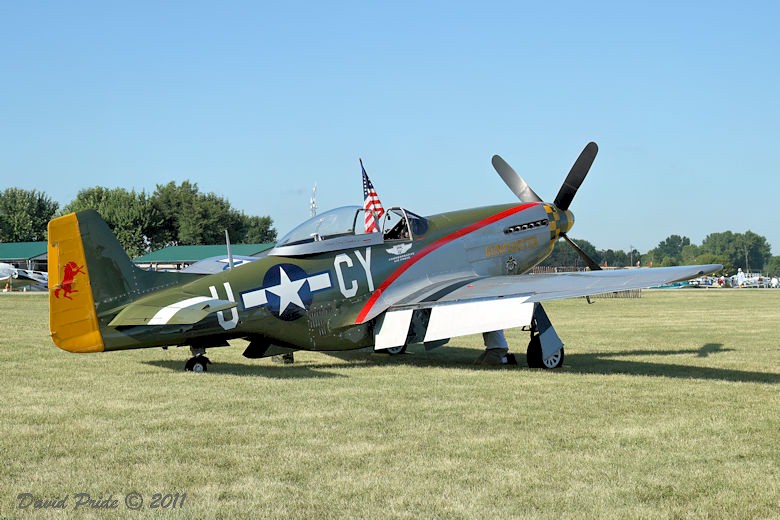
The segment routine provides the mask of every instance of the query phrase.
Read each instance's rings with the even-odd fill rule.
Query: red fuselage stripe
[[[360,312],[355,323],[359,324],[363,322],[373,306],[385,290],[406,271],[413,265],[432,252],[450,242],[509,216],[527,209],[539,203],[528,203],[514,207],[471,224],[459,230],[441,238],[426,247],[414,255],[389,276],[373,293]]]

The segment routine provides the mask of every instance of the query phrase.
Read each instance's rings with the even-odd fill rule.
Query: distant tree
[[[684,248],[690,245],[690,238],[678,235],[671,235],[661,242],[652,250],[648,252],[649,259],[653,261],[655,265],[671,266],[680,264],[682,260],[682,253]]]
[[[273,220],[267,216],[245,216],[246,231],[244,238],[244,243],[260,243],[275,242],[277,238],[277,232],[273,227]]]
[[[170,245],[174,245],[180,242],[181,218],[191,212],[195,205],[199,194],[197,185],[184,180],[179,187],[172,181],[164,185],[158,184],[155,191],[151,196],[151,202],[156,211],[161,215],[162,221],[152,238],[154,249]]]
[[[57,213],[58,204],[42,192],[35,190],[30,191],[18,188],[7,188],[0,195],[0,241],[7,242],[46,241],[48,221]]]
[[[701,254],[709,254],[728,258],[730,263],[747,271],[761,269],[771,257],[771,248],[765,237],[756,234],[750,231],[743,233],[734,233],[730,231],[718,233],[713,233],[705,237],[700,248]]]
[[[637,262],[641,263],[641,259],[642,255],[639,251],[634,248],[628,252],[626,254],[628,258],[629,263],[628,265],[634,266]]]
[[[686,265],[696,264],[695,258],[701,254],[700,247],[696,245],[692,244],[687,245],[683,246],[680,259],[681,260],[681,264]]]
[[[746,271],[762,269],[766,262],[771,259],[771,247],[765,238],[749,230],[739,236],[739,248],[740,252],[744,257]]]
[[[270,217],[249,216],[232,208],[227,200],[213,193],[204,194],[199,192],[197,184],[184,181],[178,186],[174,181],[164,185],[158,185],[151,199],[153,205],[162,216],[162,224],[152,239],[153,244],[158,247],[174,244],[186,245],[195,244],[211,244],[220,243],[225,240],[224,231],[228,231],[232,243],[241,243],[270,242],[276,240],[276,231],[272,226],[273,222]]]
[[[772,256],[767,262],[764,267],[764,273],[768,276],[780,276],[780,256]]]
[[[656,260],[654,254],[654,250],[652,249],[647,252],[641,255],[639,259],[640,263],[640,266],[652,267],[653,266],[657,267],[660,266],[661,260]]]
[[[559,239],[555,244],[551,254],[543,261],[538,265],[549,267],[565,267],[573,266],[575,262],[576,252],[565,243],[565,240]]]
[[[562,238],[556,244],[551,255],[540,264],[541,266],[558,267],[583,267],[587,266],[574,249],[567,244]],[[590,243],[585,239],[571,239],[598,264],[602,264],[603,260],[600,252]]]
[[[240,215],[232,209],[226,200],[212,193],[204,195],[199,194],[188,209],[178,216],[178,243],[185,245],[208,244],[215,244],[224,242],[226,228],[235,243],[240,241],[237,237],[241,236],[242,226]]]
[[[102,187],[94,187],[79,191],[75,199],[63,208],[62,214],[90,209],[96,210],[102,217],[113,231],[129,256],[135,257],[149,251],[151,247],[150,237],[154,235],[162,222],[162,218],[153,206],[149,198],[143,191],[139,193],[121,188],[110,189]]]
[[[727,257],[705,253],[694,258],[690,263],[695,265],[710,264],[719,264],[723,265],[723,268],[713,274],[717,276],[724,275],[731,275],[736,273],[736,268]]]
[[[676,266],[680,264],[679,259],[676,257],[669,256],[665,256],[661,262],[659,266],[664,267]]]
[[[608,249],[599,251],[600,257],[601,255],[602,262],[606,262],[608,266],[613,267],[624,267],[629,265],[629,256],[622,250],[616,250]]]

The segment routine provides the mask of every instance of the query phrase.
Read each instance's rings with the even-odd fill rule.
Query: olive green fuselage
[[[210,297],[237,303],[234,308],[218,311],[193,324],[156,324],[113,327],[109,324],[125,305],[114,296],[101,298],[95,290],[100,331],[107,351],[170,345],[219,346],[227,339],[242,338],[303,350],[347,350],[374,345],[374,319],[390,306],[412,298],[435,299],[437,292],[482,276],[516,275],[526,272],[549,255],[561,232],[567,232],[573,222],[572,215],[543,202],[491,206],[434,215],[426,218],[424,232],[401,238],[384,238],[380,233],[354,235],[345,247],[323,240],[322,252],[289,254],[280,246],[258,260],[212,275],[171,275],[155,273],[154,289],[135,289],[139,297],[133,296],[132,305],[141,308],[145,305],[161,308],[199,297]],[[97,266],[102,259],[92,258],[92,263]]]

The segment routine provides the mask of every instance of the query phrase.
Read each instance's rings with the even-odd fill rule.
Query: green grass
[[[234,518],[780,518],[780,291],[718,290],[646,291],[642,300],[554,301],[545,306],[566,346],[566,367],[554,372],[516,368],[485,369],[470,365],[481,349],[481,337],[462,338],[429,353],[413,348],[410,355],[391,357],[359,352],[340,354],[296,353],[296,365],[286,366],[241,358],[243,344],[208,352],[214,363],[207,374],[183,373],[187,349],[149,350],[80,355],[59,351],[48,339],[46,298],[32,295],[0,296],[0,396],[0,517],[69,516],[111,518],[125,514],[123,496],[137,490],[148,502],[153,493],[188,493],[184,507],[175,511],[138,510],[129,517]],[[17,511],[16,495],[24,491],[46,499],[70,495],[66,513]],[[119,499],[119,511],[73,511],[75,492]],[[524,354],[526,334],[514,330],[508,337],[515,350]]]

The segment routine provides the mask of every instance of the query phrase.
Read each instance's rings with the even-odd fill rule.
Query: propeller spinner
[[[575,195],[585,178],[594,161],[599,148],[595,142],[589,142],[582,151],[569,172],[554,201],[555,207],[562,211],[567,211]],[[498,174],[509,188],[518,198],[522,202],[543,202],[541,198],[537,195],[520,175],[505,161],[498,155],[493,155],[492,163]],[[566,241],[577,253],[591,270],[601,270],[600,266],[583,250],[562,231],[561,235]]]

